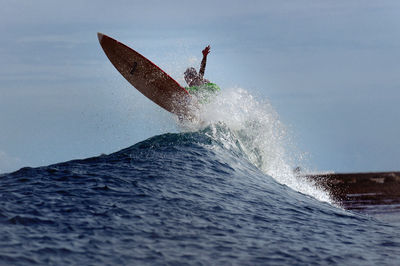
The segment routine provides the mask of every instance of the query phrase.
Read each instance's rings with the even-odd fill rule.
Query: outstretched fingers
[[[205,47],[202,52],[204,56],[207,56],[209,54],[210,50],[210,45],[209,45]]]

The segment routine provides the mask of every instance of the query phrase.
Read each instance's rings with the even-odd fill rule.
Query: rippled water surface
[[[0,175],[0,265],[65,265],[69,264],[96,265],[178,265],[328,265],[397,265],[400,257],[400,225],[396,208],[378,206],[359,212],[347,211],[337,206],[330,198],[328,193],[306,180],[298,180],[293,173],[285,129],[268,103],[260,103],[243,90],[225,91],[199,112],[198,121],[180,125],[183,133],[172,133],[156,136],[112,154],[36,168],[23,168],[13,173]]]
[[[140,264],[177,263],[214,265],[229,264],[366,264],[396,264],[400,254],[400,230],[398,223],[361,213],[349,212],[283,185],[261,171],[236,149],[227,148],[220,142],[209,136],[212,129],[208,129],[194,133],[168,134],[157,136],[113,154],[37,168],[24,168],[16,172],[0,175],[0,260],[2,264],[24,265],[29,264]]]

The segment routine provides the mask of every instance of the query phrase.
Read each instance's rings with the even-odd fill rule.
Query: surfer
[[[193,67],[188,68],[185,72],[184,75],[185,80],[189,87],[186,87],[186,88],[190,94],[197,94],[201,93],[206,92],[208,93],[206,94],[215,93],[221,89],[215,84],[204,78],[205,69],[206,67],[207,57],[210,52],[210,45],[207,45],[202,51],[203,56],[200,67],[199,73],[197,73],[196,69]],[[205,101],[208,99],[204,99]]]

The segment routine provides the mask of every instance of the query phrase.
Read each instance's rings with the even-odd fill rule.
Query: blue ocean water
[[[16,172],[0,176],[0,219],[0,263],[5,264],[21,265],[32,264],[129,264],[133,265],[160,264],[220,265],[227,264],[353,264],[396,264],[400,255],[400,233],[399,228],[364,215],[349,212],[295,191],[262,172],[239,153],[225,148],[222,144],[207,136],[208,128],[200,132],[167,134],[156,136],[113,154],[37,168],[24,168]]]
[[[7,265],[255,265],[397,265],[400,257],[400,226],[366,214],[347,211],[326,200],[324,192],[280,172],[286,165],[279,160],[279,145],[275,145],[278,138],[265,125],[277,124],[271,118],[263,116],[266,120],[265,124],[249,121],[240,127],[228,119],[223,123],[210,123],[197,130],[159,135],[112,154],[36,168],[23,168],[16,172],[0,175],[0,265]]]

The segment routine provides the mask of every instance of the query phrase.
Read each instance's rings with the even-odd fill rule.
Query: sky
[[[97,32],[102,32],[132,47],[157,64],[183,85],[182,74],[187,66],[198,64],[201,59],[201,50],[210,43],[212,48],[205,75],[223,88],[241,87],[261,100],[267,99],[277,111],[281,120],[288,128],[299,149],[307,155],[310,167],[319,171],[355,172],[400,170],[400,107],[400,2],[396,0],[386,1],[319,0],[273,1],[175,1],[133,0],[100,1],[0,0],[0,173],[13,171],[25,166],[38,166],[114,152],[155,135],[177,130],[173,118],[134,89],[120,76],[107,59],[98,43]]]

